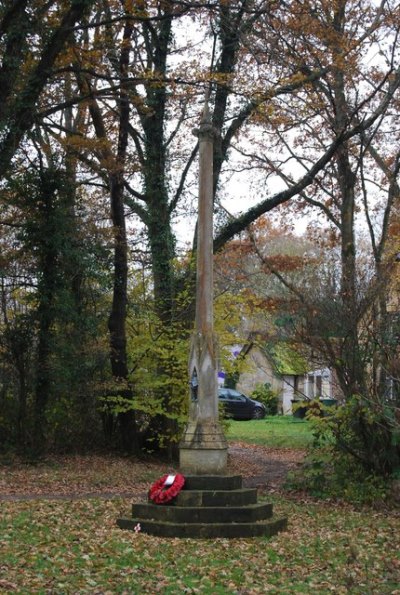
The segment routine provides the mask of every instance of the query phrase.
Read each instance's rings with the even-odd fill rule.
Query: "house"
[[[317,398],[332,399],[338,397],[338,391],[332,370],[325,367],[318,367],[299,353],[289,343],[281,342],[271,347],[252,344],[246,351],[245,356],[246,364],[237,381],[236,388],[245,394],[250,395],[257,385],[267,384],[279,395],[279,411],[284,414],[291,414],[293,401],[300,400],[311,400]]]

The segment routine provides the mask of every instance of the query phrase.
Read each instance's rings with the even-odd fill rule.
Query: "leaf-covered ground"
[[[114,521],[121,513],[126,514],[131,502],[127,499],[99,500],[93,499],[83,501],[31,501],[2,503],[0,526],[0,587],[4,592],[33,593],[230,593],[252,594],[261,593],[328,593],[391,594],[400,593],[400,569],[399,550],[400,518],[391,514],[358,512],[319,504],[297,504],[283,500],[275,505],[276,511],[289,516],[289,530],[269,540],[262,539],[201,541],[184,539],[164,539],[118,530]]]
[[[30,465],[20,461],[12,464],[0,466],[0,498],[33,497],[50,495],[60,497],[76,497],[92,495],[135,495],[143,493],[148,485],[162,473],[168,472],[171,468],[162,463],[158,463],[151,459],[140,461],[124,458],[97,455],[83,456],[54,456],[42,464]]]
[[[109,456],[54,456],[44,463],[37,465],[30,465],[20,461],[14,461],[10,464],[0,464],[0,499],[33,498],[44,496],[69,497],[73,498],[100,495],[104,496],[111,495],[141,496],[147,491],[150,484],[162,474],[173,471],[173,467],[150,458],[139,461],[134,459]],[[229,454],[229,473],[244,475],[248,485],[266,485],[273,489],[281,485],[289,470],[295,468],[304,459],[304,451],[286,448],[282,449],[272,448],[240,442],[230,443]]]
[[[400,510],[358,511],[346,505],[299,500],[276,490],[272,497],[277,515],[288,515],[289,529],[269,540],[262,538],[250,539],[218,540],[162,539],[118,529],[115,524],[117,516],[129,514],[131,501],[140,499],[152,480],[169,469],[149,461],[137,462],[109,457],[73,457],[53,460],[52,464],[38,467],[4,466],[0,468],[0,494],[14,499],[0,501],[0,593],[66,594],[163,593],[241,594],[276,593],[386,595],[400,595]],[[31,489],[35,489],[36,499],[18,500],[18,496],[32,494]],[[45,499],[42,495],[51,493],[67,499]],[[106,495],[130,492],[132,497],[111,497]],[[102,498],[85,498],[88,493],[103,494]],[[249,473],[258,472],[255,463]],[[249,455],[259,454],[254,448]],[[284,456],[287,463],[289,455],[287,451]]]

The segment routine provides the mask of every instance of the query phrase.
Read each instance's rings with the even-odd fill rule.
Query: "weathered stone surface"
[[[287,518],[272,519],[272,503],[257,503],[257,491],[253,489],[242,489],[242,476],[228,476],[210,475],[204,476],[190,475],[185,478],[185,487],[171,503],[159,505],[152,502],[132,504],[132,519],[121,518],[116,521],[121,529],[136,530],[139,524],[142,531],[156,536],[173,537],[188,537],[199,538],[271,536],[286,528]]]
[[[227,465],[227,444],[226,439],[217,420],[199,420],[193,422],[189,422],[185,433],[179,447],[180,459],[180,468],[183,474],[195,474],[199,475],[216,474],[225,474]]]
[[[182,439],[179,447],[182,448],[213,450],[218,449],[227,450],[227,441],[219,424],[218,421],[208,420],[199,420],[197,421],[188,423],[185,434]]]
[[[122,529],[134,530],[139,523],[142,531],[154,536],[165,537],[194,538],[231,538],[270,537],[283,530],[287,527],[287,518],[281,518],[263,522],[253,523],[189,523],[179,524],[175,523],[122,518],[117,521],[118,526]]]
[[[177,523],[208,523],[213,524],[217,519],[219,523],[225,523],[236,522],[244,523],[255,522],[272,517],[272,505],[267,503],[252,504],[245,506],[206,507],[200,506],[191,506],[187,507],[179,506],[158,505],[151,503],[144,503],[142,504],[133,504],[132,509],[132,514],[134,518],[158,520],[159,521]]]
[[[209,491],[218,490],[236,490],[242,488],[242,477],[239,475],[225,475],[221,476],[217,475],[185,475],[185,483],[184,490],[205,490]]]
[[[195,328],[192,337],[189,358],[189,379],[198,378],[196,394],[192,392],[189,409],[189,422],[179,447],[180,457],[180,468],[184,474],[210,474],[223,475],[227,468],[227,442],[218,420],[218,381],[217,377],[218,361],[218,344],[213,325],[213,204],[214,200],[213,183],[213,130],[212,120],[206,99],[198,133],[199,139],[199,190],[197,240],[197,267]]]
[[[184,474],[188,472],[200,475],[210,473],[225,475],[227,464],[227,449],[221,448],[222,449],[186,448],[180,446],[180,468],[182,473]]]
[[[257,503],[257,490],[254,488],[242,488],[244,489],[228,490],[183,490],[178,495],[171,503],[171,505],[176,506],[242,506]]]

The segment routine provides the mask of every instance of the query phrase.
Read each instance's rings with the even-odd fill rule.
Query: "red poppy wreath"
[[[185,483],[185,479],[183,475],[179,474],[174,475],[165,475],[155,482],[151,487],[149,491],[149,499],[158,504],[163,504],[168,502],[175,498],[182,489]]]

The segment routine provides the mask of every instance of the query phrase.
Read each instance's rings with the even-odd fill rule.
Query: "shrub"
[[[278,411],[278,396],[277,392],[272,390],[270,383],[265,383],[264,385],[260,384],[257,385],[251,394],[251,398],[261,402],[266,407],[266,411],[267,415],[277,415]]]
[[[308,416],[313,430],[313,441],[300,477],[291,477],[289,486],[305,488],[315,495],[342,498],[357,504],[371,503],[384,499],[387,495],[390,476],[399,468],[400,459],[399,454],[398,426],[393,410],[377,402],[368,402],[359,396],[351,398],[344,406],[329,410],[329,416]]]
[[[322,449],[311,449],[301,470],[289,474],[286,486],[289,489],[299,489],[308,491],[311,495],[321,498],[332,498],[337,500],[342,499],[356,505],[371,505],[385,500],[389,494],[389,485],[384,478],[375,474],[366,474],[364,468],[355,459],[348,455],[339,455],[332,446],[327,445]]]

